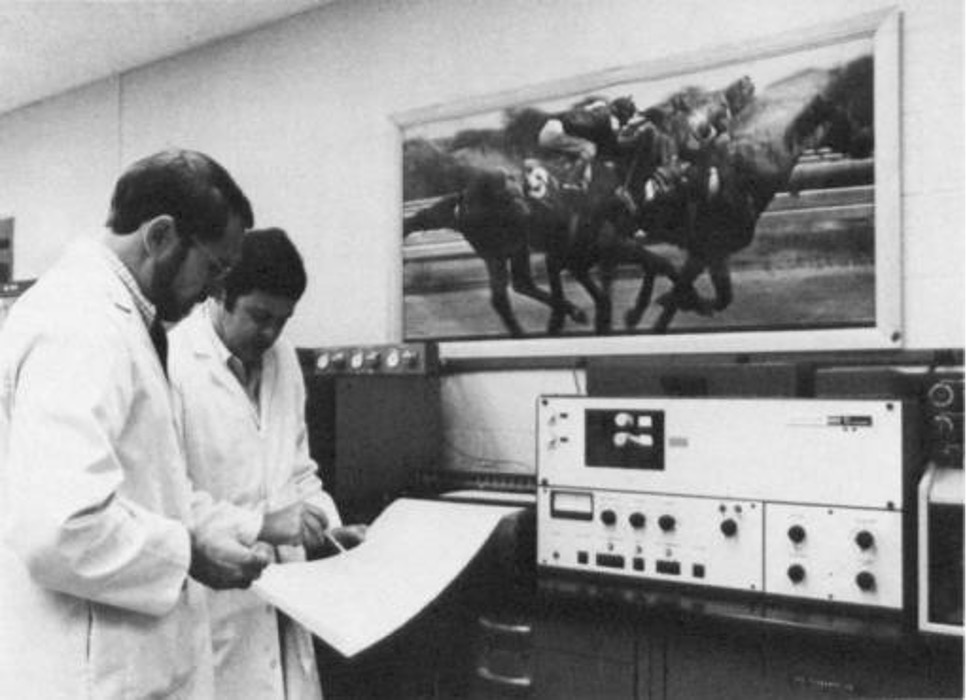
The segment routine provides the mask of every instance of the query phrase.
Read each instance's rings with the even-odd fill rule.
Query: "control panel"
[[[549,396],[537,399],[537,560],[542,568],[615,575],[628,578],[723,588],[786,597],[899,609],[904,606],[905,532],[908,511],[906,470],[910,468],[915,418],[909,405],[881,400],[620,398]]]
[[[323,375],[337,375],[344,374],[361,375],[384,374],[435,374],[438,370],[438,354],[436,345],[431,343],[402,343],[376,345],[328,347],[301,351],[308,354],[307,363],[312,372]]]

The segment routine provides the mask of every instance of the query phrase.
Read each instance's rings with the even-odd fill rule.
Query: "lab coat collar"
[[[218,382],[248,399],[244,388],[232,372],[228,365],[228,360],[232,355],[215,330],[212,322],[210,306],[216,302],[210,298],[197,308],[183,321],[190,350],[196,358],[200,358],[213,365],[211,376]],[[254,419],[259,423],[260,417],[256,412]]]

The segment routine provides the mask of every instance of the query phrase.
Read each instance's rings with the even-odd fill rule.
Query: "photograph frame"
[[[853,17],[849,20],[784,33],[737,45],[721,45],[659,60],[604,70],[531,86],[398,113],[392,117],[402,143],[407,133],[429,124],[452,121],[521,104],[530,104],[626,84],[680,78],[706,71],[863,40],[870,40],[874,59],[874,130],[876,147],[874,165],[874,320],[857,327],[775,329],[702,332],[641,333],[624,335],[573,335],[466,339],[439,338],[440,356],[445,359],[539,358],[688,353],[776,352],[826,350],[902,349],[904,341],[902,305],[901,145],[900,138],[900,12],[891,9]]]

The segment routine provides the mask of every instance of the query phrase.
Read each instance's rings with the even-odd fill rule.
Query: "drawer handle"
[[[505,676],[494,673],[484,665],[479,665],[476,669],[476,673],[477,677],[488,682],[498,685],[519,690],[529,690],[532,685],[532,678],[528,676],[521,676],[517,677]]]
[[[496,622],[485,616],[479,616],[478,622],[486,631],[500,634],[519,635],[523,636],[532,634],[532,629],[531,625],[525,624],[511,624]]]
[[[804,687],[821,692],[830,692],[843,693],[851,695],[856,694],[857,690],[856,686],[851,683],[839,681],[810,677],[802,675],[794,675],[791,679],[793,685]]]

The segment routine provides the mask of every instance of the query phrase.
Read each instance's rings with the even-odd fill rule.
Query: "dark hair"
[[[244,228],[250,228],[254,223],[251,205],[245,195],[226,170],[210,157],[200,152],[184,150],[168,150],[149,156],[134,163],[119,178],[112,197],[107,225],[115,234],[127,234],[136,230],[143,222],[165,214],[172,216],[181,237],[193,237],[203,241],[219,240],[224,233],[230,213],[240,217]]]
[[[304,292],[307,284],[307,277],[302,259],[297,249],[285,232],[279,228],[253,229],[243,236],[240,260],[232,268],[223,281],[225,307],[231,311],[237,298],[254,291],[260,291],[298,301]]]
[[[635,115],[637,108],[631,96],[622,96],[614,99],[611,105],[611,111],[622,125],[629,121]]]

